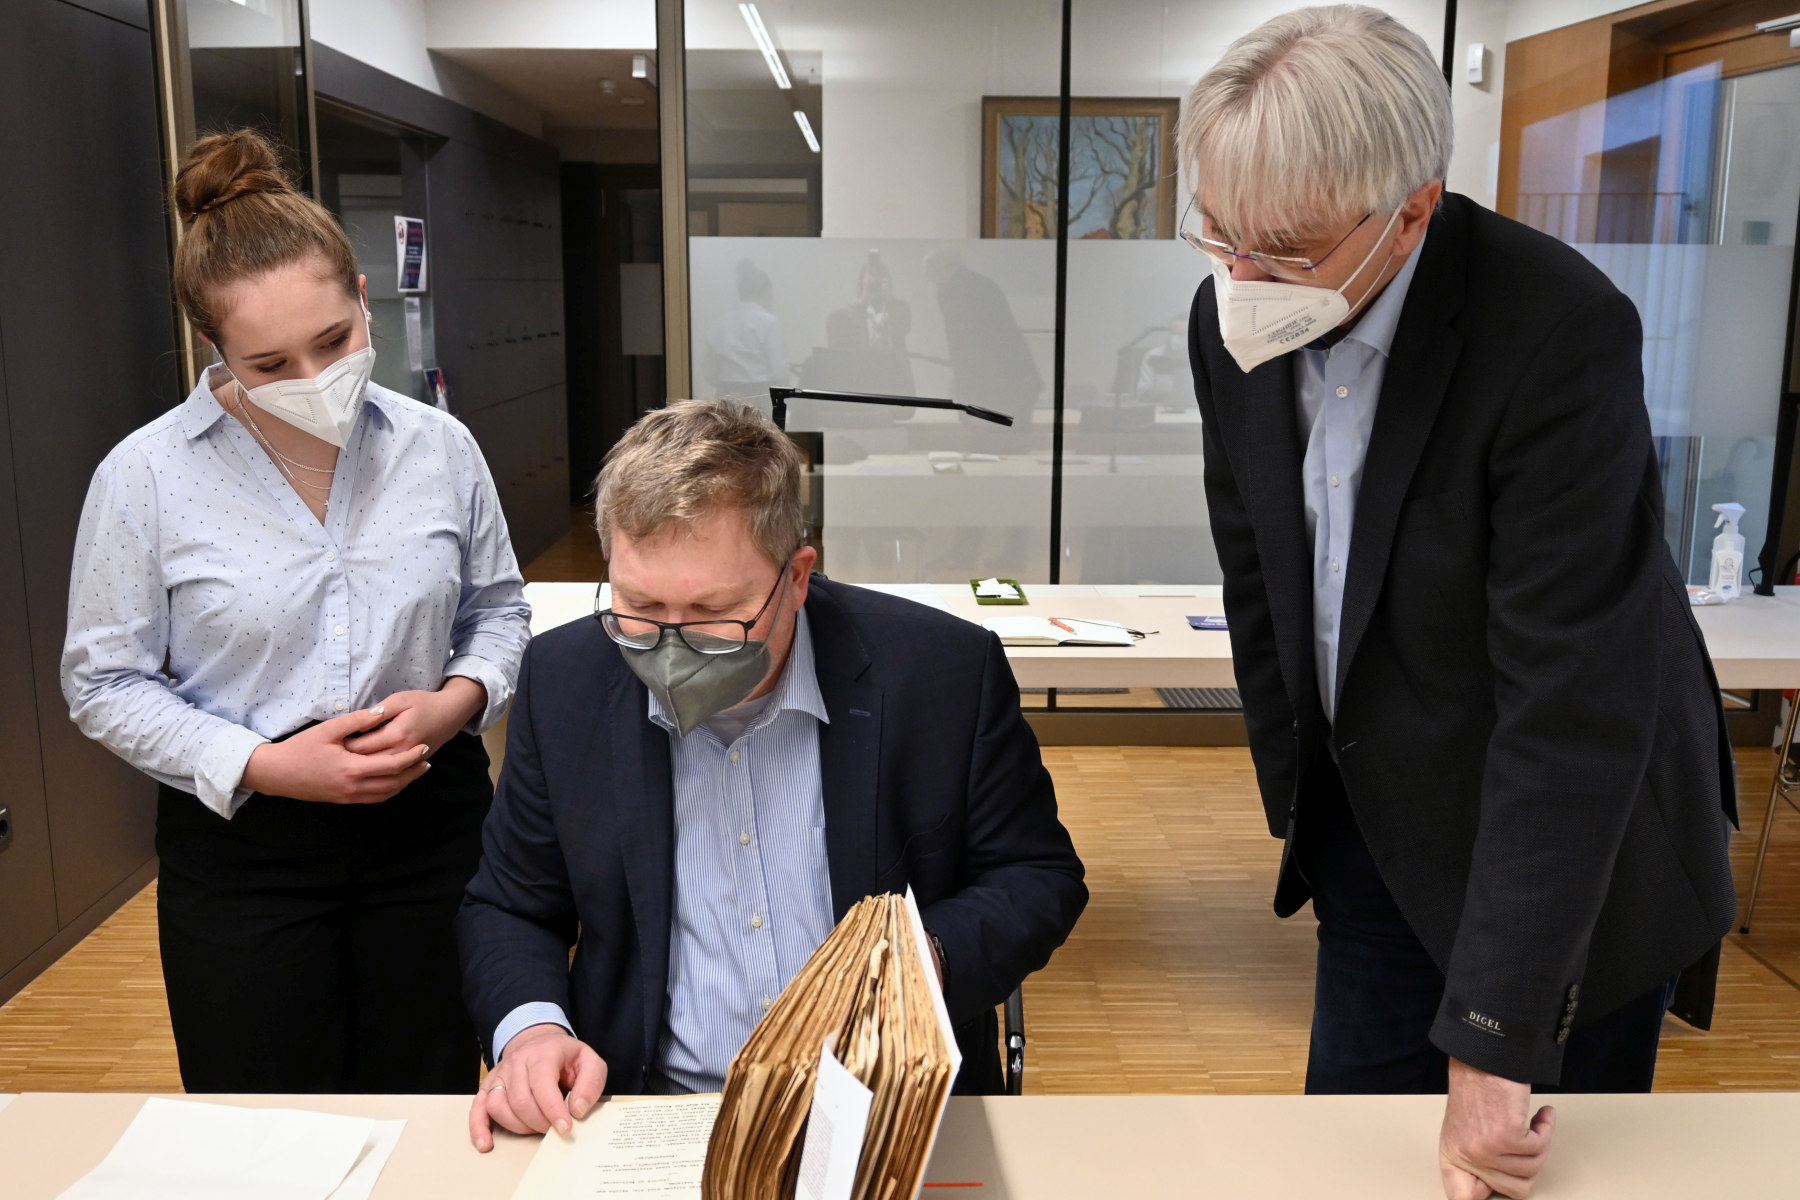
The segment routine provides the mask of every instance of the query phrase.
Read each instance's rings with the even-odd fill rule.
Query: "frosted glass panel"
[[[766,405],[769,384],[934,397],[970,403],[1013,416],[1010,429],[951,412],[796,400],[790,405],[789,431],[820,434],[821,461],[815,464],[827,571],[844,578],[882,582],[955,581],[992,573],[1033,580],[1047,577],[1051,432],[1049,398],[1054,260],[1041,242],[973,240],[712,237],[690,240],[690,286],[697,396],[736,396]]]
[[[1598,266],[1637,306],[1644,330],[1645,399],[1662,463],[1666,502],[1665,536],[1691,582],[1706,580],[1716,503],[1734,501],[1747,509],[1741,528],[1753,559],[1761,548],[1767,521],[1795,248],[1795,212],[1800,209],[1800,67],[1786,67],[1728,78],[1717,61],[1700,64],[1654,83],[1546,118],[1521,130],[1518,218],[1569,243]]]
[[[1065,480],[1065,579],[1091,583],[1217,583],[1221,577],[1212,543],[1202,484],[1202,432],[1187,355],[1187,321],[1195,290],[1205,273],[1203,258],[1183,242],[1172,240],[1126,241],[1094,240],[1070,243]]]
[[[1057,95],[1062,6],[1054,0],[923,0],[907,5],[850,5],[824,0],[687,0],[688,217],[693,391],[699,397],[734,395],[765,405],[771,384],[928,397],[971,403],[1013,417],[1010,429],[946,411],[794,401],[787,422],[810,454],[809,500],[827,573],[854,582],[956,582],[991,574],[1044,582],[1050,573],[1055,244],[981,238],[983,97]]]

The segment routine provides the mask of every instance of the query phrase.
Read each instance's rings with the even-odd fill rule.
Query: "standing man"
[[[1271,832],[1287,840],[1274,906],[1285,917],[1311,898],[1320,928],[1309,1093],[1449,1092],[1439,1154],[1450,1197],[1526,1196],[1549,1150],[1555,1110],[1531,1111],[1530,1090],[1649,1091],[1663,1011],[1708,1025],[1719,943],[1735,912],[1726,851],[1733,770],[1714,675],[1661,531],[1662,497],[1642,393],[1640,322],[1632,304],[1573,249],[1442,190],[1453,131],[1446,83],[1423,40],[1377,9],[1339,5],[1284,14],[1238,41],[1191,92],[1181,128],[1182,155],[1198,186],[1182,235],[1213,260],[1190,315],[1190,353],[1205,436],[1205,483],[1251,746]]]

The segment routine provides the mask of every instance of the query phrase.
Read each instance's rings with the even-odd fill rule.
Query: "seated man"
[[[995,1007],[1065,940],[1087,900],[1084,878],[998,639],[979,627],[934,609],[811,575],[817,551],[802,544],[801,458],[766,416],[742,404],[682,402],[648,414],[613,448],[598,479],[597,522],[612,584],[610,609],[535,638],[527,653],[510,717],[506,760],[484,836],[485,855],[457,918],[467,1001],[494,1067],[470,1109],[471,1140],[487,1151],[493,1122],[516,1132],[567,1130],[602,1094],[720,1090],[731,1059],[775,997],[852,905],[866,895],[914,889],[964,1057],[957,1092],[1001,1089]]]

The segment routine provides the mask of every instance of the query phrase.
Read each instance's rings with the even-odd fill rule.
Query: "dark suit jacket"
[[[1001,1085],[994,1008],[1066,939],[1087,899],[1082,866],[1058,817],[1052,783],[1020,708],[1016,684],[997,638],[977,626],[922,605],[814,577],[806,604],[819,684],[830,719],[819,731],[828,861],[835,918],[867,895],[914,888],[925,925],[941,940],[949,984],[946,999],[965,1059],[958,1090],[998,1090]],[[457,919],[467,1004],[485,1044],[506,1014],[527,1001],[555,1001],[609,1066],[609,1092],[642,1092],[664,1028],[674,882],[674,832],[669,733],[647,719],[648,693],[595,620],[583,618],[535,638],[528,649],[509,719],[506,760],[484,832],[484,857]]]
[[[1293,354],[1242,373],[1222,347],[1211,281],[1199,288],[1191,315],[1190,352],[1204,431],[1205,485],[1252,752],[1272,834],[1290,837],[1307,770],[1322,746],[1337,762],[1358,824],[1403,914],[1448,979],[1432,1042],[1474,1066],[1521,1081],[1557,1081],[1565,1015],[1577,1028],[1715,953],[1735,909],[1725,846],[1735,814],[1732,766],[1714,674],[1662,532],[1662,492],[1643,399],[1640,321],[1632,303],[1571,247],[1447,194],[1425,240],[1391,349],[1357,502],[1340,627],[1337,722],[1326,726],[1314,677],[1311,550],[1304,519]],[[1276,910],[1286,916],[1309,898],[1303,878],[1285,861]],[[1676,1009],[1702,1025],[1710,1019],[1710,979]]]

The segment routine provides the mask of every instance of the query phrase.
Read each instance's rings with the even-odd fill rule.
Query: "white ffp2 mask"
[[[1343,294],[1343,288],[1332,289],[1278,280],[1233,280],[1230,267],[1215,260],[1213,274],[1218,319],[1224,346],[1246,374],[1261,364],[1308,343],[1344,322],[1353,307]],[[1382,245],[1399,214],[1398,209],[1388,221],[1376,243],[1343,285],[1347,287],[1368,265]],[[1373,280],[1357,303],[1362,303],[1374,286]]]
[[[248,389],[233,376],[244,396],[266,412],[303,431],[343,449],[353,429],[372,373],[375,355],[372,344],[335,361],[314,378],[281,380]]]

